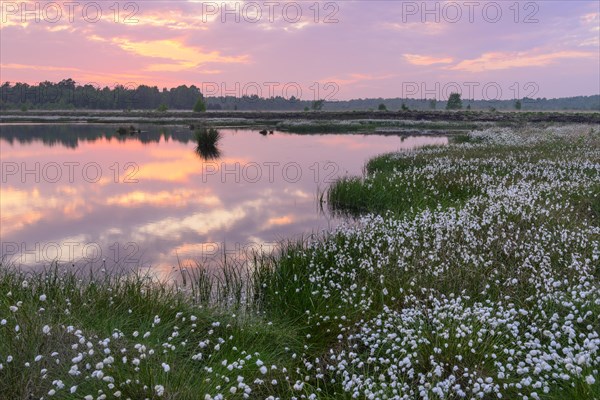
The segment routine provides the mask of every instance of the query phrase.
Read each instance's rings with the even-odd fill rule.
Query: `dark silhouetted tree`
[[[462,109],[462,102],[460,93],[451,93],[447,103],[446,108],[448,110],[457,110]]]
[[[205,112],[206,110],[206,105],[202,96],[200,96],[196,102],[193,108],[193,111],[196,112]]]
[[[312,102],[312,110],[317,111],[318,111],[322,110],[325,100],[321,100],[323,99],[319,100],[316,100]]]
[[[521,110],[522,106],[522,104],[520,100],[516,100],[515,105],[514,105],[516,110]]]

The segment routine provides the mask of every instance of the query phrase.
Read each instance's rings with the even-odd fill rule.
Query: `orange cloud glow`
[[[294,222],[294,220],[292,216],[284,216],[280,217],[271,218],[267,221],[267,225],[270,226],[277,226],[286,225],[290,224]]]
[[[179,71],[196,68],[207,63],[248,63],[248,55],[234,56],[224,56],[218,51],[206,51],[185,45],[182,40],[171,40],[143,41],[137,42],[121,38],[115,38],[111,41],[125,51],[141,56],[156,58],[169,59],[169,63],[158,63],[149,65],[145,69],[148,71]]]
[[[193,203],[214,206],[220,204],[220,200],[217,196],[208,194],[207,192],[203,192],[192,190],[177,190],[175,191],[161,191],[156,193],[141,191],[130,192],[125,194],[111,197],[107,199],[107,205],[117,205],[127,207],[137,207],[143,204],[158,207],[171,207],[185,205]]]
[[[39,203],[43,201],[38,190],[34,189],[29,192],[8,187],[6,188],[0,188],[0,198],[2,198],[1,208],[2,220],[2,224],[0,224],[0,231],[3,236],[21,229],[25,226],[35,223],[42,219],[43,215],[40,211],[31,209],[26,203]]]

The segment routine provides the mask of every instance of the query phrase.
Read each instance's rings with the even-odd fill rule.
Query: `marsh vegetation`
[[[448,147],[431,147],[383,155],[368,162],[363,176],[338,180],[326,195],[331,207],[358,216],[333,231],[301,241],[284,243],[274,254],[255,254],[244,271],[224,264],[224,274],[215,276],[200,267],[189,273],[184,286],[159,283],[145,276],[107,273],[81,276],[57,267],[40,274],[25,274],[3,265],[0,272],[0,396],[7,398],[156,398],[180,399],[269,398],[349,399],[354,398],[408,399],[423,398],[591,399],[600,397],[600,137],[597,125],[525,126],[518,129],[492,126],[470,132]],[[207,133],[206,142],[218,142]]]

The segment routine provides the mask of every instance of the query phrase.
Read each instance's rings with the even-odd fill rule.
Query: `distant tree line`
[[[348,101],[332,102],[326,102],[323,110],[338,111],[367,110],[380,110],[384,108],[390,111],[413,110],[437,110],[454,109],[487,111],[494,110],[512,111],[517,110],[525,111],[536,110],[556,111],[565,110],[600,111],[600,95],[592,95],[550,99],[544,98],[527,98],[507,100],[488,100],[462,99],[453,98],[447,99],[414,99],[392,98],[353,99]],[[450,107],[446,107],[450,99]]]
[[[65,79],[57,83],[47,81],[34,85],[4,82],[0,88],[0,110],[54,109],[139,110],[192,110],[201,112],[205,110],[274,111],[347,111],[384,110],[393,111],[446,109],[448,99],[421,99],[385,98],[356,99],[345,101],[325,101],[321,99],[300,100],[294,97],[288,98],[281,97],[261,98],[255,95],[239,97],[229,96],[203,98],[200,89],[195,86],[182,85],[170,89],[144,85],[137,86],[117,85],[113,87],[99,87],[91,84],[79,85],[72,79]],[[552,99],[540,98],[528,98],[508,100],[486,100],[462,99],[462,109],[473,110],[590,110],[600,111],[600,95],[594,95]]]
[[[119,109],[123,110],[134,109],[191,109],[201,96],[200,90],[195,85],[190,86],[182,85],[171,89],[146,86],[129,87],[122,85],[117,85],[111,88],[107,86],[102,88],[90,84],[78,85],[73,79],[66,79],[56,83],[46,81],[35,85],[24,83],[11,84],[5,81],[0,88],[0,108],[5,109],[89,109],[112,110]]]

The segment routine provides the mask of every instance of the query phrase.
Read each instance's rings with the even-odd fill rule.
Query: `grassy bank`
[[[444,133],[450,131],[466,131],[476,129],[479,124],[471,122],[429,121],[401,120],[403,119],[389,120],[384,119],[380,120],[375,119],[355,120],[332,120],[324,121],[307,119],[305,120],[288,120],[277,123],[276,129],[296,133],[370,133],[377,132],[383,134],[387,132],[400,133],[405,132],[414,134],[416,132],[429,132],[433,133],[438,132]],[[483,126],[487,123],[479,123]]]
[[[243,277],[230,270],[218,282],[201,272],[190,273],[184,287],[161,285],[139,276],[96,275],[93,280],[52,269],[43,275],[23,275],[3,266],[0,270],[0,398],[114,398],[222,399],[253,398],[377,398],[590,399],[600,397],[600,141],[598,126],[571,125],[558,127],[490,128],[461,137],[453,145],[385,155],[369,161],[363,177],[340,180],[330,188],[328,203],[338,211],[362,215],[328,235],[283,246],[278,255],[253,259],[251,273]]]
[[[317,112],[285,111],[211,111],[200,113],[194,113],[180,110],[163,112],[143,110],[127,111],[103,111],[82,109],[80,110],[31,110],[26,112],[7,110],[0,113],[0,122],[55,122],[59,123],[72,122],[111,123],[136,124],[140,123],[165,124],[205,124],[209,126],[241,126],[249,124],[258,124],[273,125],[290,121],[315,121],[327,124],[330,121],[372,120],[389,121],[399,120],[420,122],[427,121],[444,124],[450,121],[458,123],[471,124],[478,122],[488,122],[517,125],[528,123],[600,123],[600,112],[537,111],[503,112],[460,110],[456,111],[429,110],[389,111],[321,111]]]

